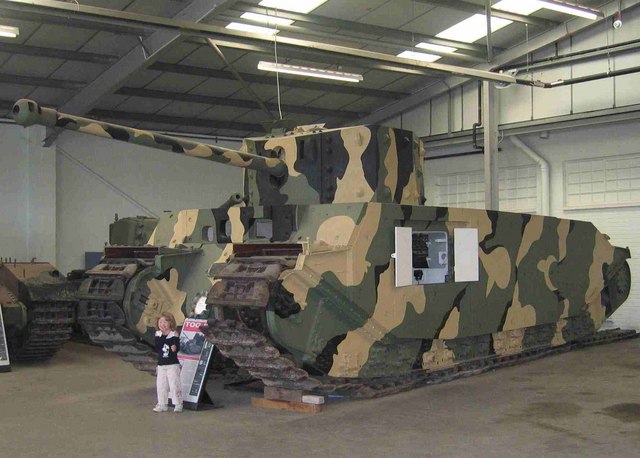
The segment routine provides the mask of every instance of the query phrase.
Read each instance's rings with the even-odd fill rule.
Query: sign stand
[[[208,320],[187,318],[184,323],[180,337],[180,349],[178,357],[182,365],[181,374],[184,407],[193,410],[198,410],[206,406],[214,406],[213,401],[205,389],[208,376],[209,364],[213,353],[214,345],[206,339],[204,335],[200,330],[200,326],[205,326]]]
[[[9,356],[5,330],[2,312],[2,308],[0,306],[0,372],[7,372],[11,371],[10,361]]]

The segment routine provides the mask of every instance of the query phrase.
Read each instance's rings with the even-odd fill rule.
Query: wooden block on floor
[[[303,390],[292,390],[281,388],[266,386],[264,388],[264,399],[287,401],[294,402],[302,402],[303,394]]]
[[[268,408],[287,411],[305,413],[318,413],[322,411],[325,405],[320,405],[308,404],[300,402],[282,401],[262,398],[252,397],[252,406],[257,407]]]
[[[302,402],[308,404],[315,404],[317,405],[324,404],[325,400],[323,396],[313,395],[303,395],[302,398]]]

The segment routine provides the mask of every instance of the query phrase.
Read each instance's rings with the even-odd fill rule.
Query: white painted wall
[[[640,142],[637,134],[640,121],[568,130],[551,131],[545,140],[538,135],[527,135],[519,138],[549,162],[551,177],[550,194],[551,198],[550,215],[558,217],[590,221],[601,231],[609,235],[614,245],[631,248],[632,258],[629,262],[632,272],[632,288],[630,298],[612,317],[616,325],[640,329],[640,239],[637,229],[640,225],[640,206],[567,210],[564,206],[564,162],[580,159],[604,157],[640,153]],[[482,170],[482,155],[438,159],[426,161],[425,185],[427,194],[427,205],[434,205],[435,181],[437,176],[458,173],[462,174]],[[498,161],[501,168],[533,165],[533,161],[508,141],[504,141],[500,144],[501,150]],[[440,154],[447,151],[443,149],[429,152],[428,156]],[[460,146],[456,148],[446,148],[450,152],[456,152],[465,148]]]
[[[550,192],[551,197],[550,214],[559,217],[592,221],[601,231],[608,234],[614,244],[631,248],[632,289],[630,299],[614,316],[617,325],[640,328],[640,235],[637,229],[640,225],[640,206],[567,210],[564,206],[564,162],[579,159],[640,153],[640,138],[637,133],[639,122],[630,122],[622,124],[574,129],[570,131],[551,131],[547,140],[535,134],[519,137],[549,162],[551,175]],[[499,126],[526,121],[640,104],[640,73],[550,89],[543,89],[516,85],[497,91]],[[470,82],[460,87],[454,87],[421,106],[395,116],[383,124],[412,130],[421,136],[432,136],[469,130],[478,119],[478,82]],[[551,46],[531,55],[533,60],[640,39],[640,8],[624,13],[622,28],[613,30],[610,21],[605,21],[589,29],[560,41],[557,47]],[[591,61],[544,69],[525,76],[548,82],[638,66],[640,50]],[[435,204],[436,187],[435,180],[437,176],[474,173],[483,169],[482,154],[426,161],[426,180],[427,204]],[[500,143],[499,168],[510,168],[533,164],[532,160],[519,150],[507,140]],[[472,145],[466,143],[429,150],[426,157],[431,157],[473,151]]]
[[[57,266],[64,272],[84,266],[84,251],[101,251],[108,239],[108,225],[114,221],[115,212],[121,217],[139,215],[152,216],[146,209],[159,216],[163,211],[190,208],[209,208],[216,207],[227,199],[231,193],[242,191],[242,172],[238,169],[204,160],[72,132],[64,132],[57,140],[58,153],[56,162],[57,178]],[[238,148],[240,143],[227,143],[221,146]]]
[[[622,76],[549,89],[536,88],[528,86],[514,85],[499,91],[499,124],[506,124],[632,105],[640,103],[640,72]],[[422,136],[436,135],[469,130],[478,119],[478,82],[469,82],[460,87],[455,87],[420,106],[389,119],[384,124],[411,130]],[[558,47],[550,46],[532,54],[531,61],[640,39],[640,8],[624,12],[623,28],[613,29],[610,21],[603,21],[591,28],[558,42]],[[586,62],[578,62],[572,65],[548,68],[530,73],[520,73],[520,77],[549,82],[638,66],[640,50]]]
[[[64,132],[57,138],[57,147],[43,148],[44,129],[36,126],[26,129],[12,125],[0,125],[0,229],[0,257],[27,260],[33,258],[54,263],[62,272],[84,267],[84,251],[101,251],[108,239],[108,227],[117,212],[120,217],[142,215],[160,214],[165,210],[189,208],[209,208],[218,206],[232,193],[242,191],[242,174],[240,170],[208,161],[71,132]],[[237,149],[240,143],[228,142],[221,145]]]
[[[55,150],[51,148],[42,148],[40,140],[45,129],[36,126],[26,129],[4,124],[0,126],[0,190],[0,257],[16,259],[22,261],[34,258],[41,260],[55,261],[56,253],[55,241],[56,220],[55,191],[56,183]]]

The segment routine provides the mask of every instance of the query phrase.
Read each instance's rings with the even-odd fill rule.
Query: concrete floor
[[[154,379],[98,348],[71,342],[47,364],[13,366],[13,372],[0,374],[0,457],[58,456],[156,456],[258,456],[262,457],[303,456],[501,456],[640,456],[640,338],[545,358],[534,362],[436,386],[427,387],[376,400],[332,402],[322,414],[311,415],[259,409],[250,406],[251,393],[213,390],[213,395],[222,408],[180,414],[151,412],[155,402]]]

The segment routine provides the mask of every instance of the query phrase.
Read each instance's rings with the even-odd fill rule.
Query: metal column
[[[484,135],[484,170],[485,192],[485,209],[499,210],[498,195],[498,167],[497,163],[498,143],[498,124],[496,90],[494,84],[488,81],[484,81],[482,87],[483,94],[482,101],[482,119]]]

